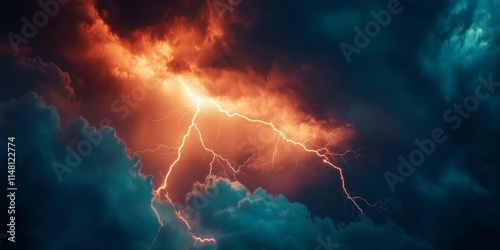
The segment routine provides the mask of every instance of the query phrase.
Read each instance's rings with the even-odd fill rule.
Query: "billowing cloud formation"
[[[141,166],[138,157],[131,157],[123,141],[116,137],[113,130],[109,128],[96,129],[87,125],[84,119],[76,119],[65,134],[59,124],[59,117],[54,107],[46,105],[37,94],[31,92],[18,101],[11,100],[0,105],[2,136],[17,135],[15,143],[20,146],[17,150],[16,173],[18,187],[37,187],[33,189],[19,189],[16,202],[18,222],[17,246],[26,249],[151,249],[187,249],[193,247],[209,247],[210,245],[195,245],[185,226],[176,216],[171,205],[155,200],[154,205],[164,226],[160,228],[160,222],[151,205],[152,193],[151,178],[142,176],[139,172]],[[403,229],[390,222],[385,225],[376,225],[363,215],[359,221],[337,229],[331,219],[322,219],[312,216],[305,205],[290,202],[283,196],[272,197],[261,188],[252,193],[239,183],[210,177],[205,184],[197,184],[187,198],[187,204],[199,204],[186,209],[192,220],[199,222],[199,228],[193,230],[213,235],[218,240],[217,249],[252,249],[264,247],[270,249],[311,249],[324,244],[340,244],[343,249],[363,249],[367,246],[378,246],[388,249],[412,248],[426,246],[423,242],[407,236]],[[87,141],[89,137],[98,138],[100,134],[103,141],[90,147],[91,153],[81,155],[81,162],[63,175],[63,181],[59,182],[54,171],[54,162],[62,161],[67,157],[66,144],[72,147],[82,141]],[[197,200],[206,201],[202,208]]]
[[[183,127],[183,110],[164,126],[146,122],[148,116],[159,118],[178,108],[179,94],[174,87],[147,92],[147,97],[133,108],[123,101],[122,95],[127,95],[152,72],[160,77],[178,74],[191,76],[186,81],[229,104],[253,107],[245,112],[271,118],[283,127],[295,122],[321,124],[322,129],[348,124],[355,134],[350,144],[355,148],[363,148],[370,161],[359,158],[338,161],[344,169],[349,188],[373,202],[392,196],[382,173],[387,170],[396,171],[399,154],[406,156],[415,148],[414,140],[429,137],[433,128],[449,126],[442,120],[443,112],[473,93],[479,75],[499,81],[499,1],[483,0],[437,1],[429,0],[413,1],[399,0],[403,8],[360,53],[352,54],[349,64],[339,48],[341,42],[353,43],[356,25],[361,28],[374,19],[370,12],[386,9],[388,1],[293,1],[284,3],[259,0],[245,0],[219,20],[210,1],[161,1],[71,0],[26,44],[22,44],[19,57],[3,53],[0,57],[1,98],[19,97],[28,91],[35,91],[51,104],[56,105],[64,128],[70,120],[65,120],[66,108],[73,108],[75,95],[81,108],[78,113],[95,126],[103,118],[111,118],[118,134],[134,150],[143,149],[153,143],[177,146],[181,135],[172,133]],[[439,249],[486,248],[496,245],[496,237],[499,233],[500,177],[500,104],[497,90],[463,121],[457,132],[447,128],[448,139],[403,183],[398,183],[387,212],[379,213],[367,208],[368,216],[379,226],[368,226],[372,221],[364,219],[348,225],[346,229],[359,225],[369,231],[398,232],[403,230],[380,222],[389,218],[410,234],[425,238]],[[37,175],[24,183],[25,187],[46,187],[44,180],[55,179],[50,163],[58,159],[63,162],[66,155],[65,145],[75,145],[82,136],[81,131],[91,131],[82,119],[75,122],[69,131],[58,128],[54,112],[33,101],[40,112],[32,113],[20,108],[7,112],[18,104],[2,103],[5,112],[1,124],[14,131],[33,157],[25,155],[23,166],[39,166],[29,173]],[[313,175],[322,180],[300,187],[289,199],[302,201],[314,214],[329,215],[334,222],[342,221],[343,197],[339,190],[337,173],[311,162],[306,171],[294,175],[303,180]],[[13,52],[6,35],[10,32],[21,34],[22,16],[30,18],[41,8],[36,1],[5,0],[0,7],[0,51]],[[191,246],[191,239],[168,205],[160,203],[157,207],[165,226],[160,232],[156,245],[181,248]],[[234,227],[241,215],[237,202],[247,200],[250,207],[257,207],[252,201],[262,198],[261,207],[292,206],[297,215],[304,215],[303,210],[262,192],[239,194],[244,188],[232,183],[229,192],[238,194],[232,204],[220,203],[220,209],[231,208],[234,213],[224,212],[232,221],[225,221]],[[144,197],[137,205],[146,213],[144,228],[138,227],[141,236],[125,238],[134,246],[147,245],[157,222]],[[153,181],[165,173],[165,166],[172,159],[142,154],[143,167],[155,173]],[[259,176],[256,187],[278,180],[296,185],[288,176],[294,173],[285,168],[276,175]],[[224,226],[202,222],[216,222],[210,214],[206,214],[200,222],[208,231],[211,227],[227,233],[220,235],[221,242],[230,242],[244,233],[232,237]],[[50,207],[39,196],[30,196],[35,202],[23,200],[24,214],[32,214],[32,207],[39,207],[41,214]],[[47,200],[62,213],[65,206],[55,206],[57,197],[74,198],[57,189]],[[106,200],[105,193],[90,192],[79,196],[92,201]],[[127,168],[121,176],[137,165],[126,160],[124,148],[115,151]],[[120,108],[125,107],[131,113],[116,113],[109,106],[117,100]],[[64,182],[73,182],[82,170],[64,174]],[[173,177],[170,183],[180,182],[191,188],[184,174]],[[316,222],[313,215],[302,223],[312,227],[330,222]],[[136,226],[139,219],[129,215],[132,222],[119,219],[125,227]],[[97,171],[103,157],[90,162]],[[144,195],[150,184],[138,181]],[[38,118],[54,126],[37,126]],[[92,191],[100,181],[90,178],[96,183],[84,187]],[[353,246],[339,235],[347,230],[336,232],[343,244]],[[307,242],[315,241],[306,233],[304,238],[292,235]],[[302,126],[290,126],[289,131],[303,131]],[[182,201],[185,192],[178,192],[175,201]],[[117,139],[107,134],[111,148]],[[289,113],[294,114],[293,119],[279,119]],[[31,227],[43,232],[40,222]],[[260,218],[259,214],[248,212],[251,218]],[[62,184],[70,193],[76,188]],[[48,218],[54,218],[56,212],[48,212]],[[58,229],[49,228],[56,236]],[[173,185],[170,192],[180,190]],[[40,235],[35,242],[43,242]]]
[[[58,115],[54,108],[45,104],[39,96],[31,92],[19,101],[12,100],[1,104],[2,137],[16,135],[16,174],[16,185],[20,187],[17,196],[17,246],[26,249],[107,249],[113,248],[126,249],[147,249],[152,241],[159,224],[150,204],[152,197],[150,179],[139,174],[140,165],[137,158],[130,158],[123,142],[115,137],[113,131],[108,128],[101,129],[103,136],[102,143],[93,147],[90,155],[83,157],[81,163],[74,168],[72,172],[64,175],[64,181],[59,183],[52,166],[55,161],[63,161],[66,156],[65,145],[86,139],[81,131],[86,130],[90,133],[96,133],[95,129],[87,127],[83,120],[76,120],[68,134],[73,135],[67,140],[63,140]]]
[[[154,36],[161,38],[169,35],[169,26],[173,26],[174,22],[183,19],[190,27],[203,34],[208,30],[208,18],[207,11],[210,7],[207,1],[187,0],[183,1],[163,0],[155,0],[138,2],[131,0],[122,1],[108,0],[98,0],[95,5],[100,15],[106,23],[110,25],[112,31],[120,36],[125,37],[136,35],[140,36],[142,32],[147,31]]]
[[[2,68],[2,83],[11,87],[0,93],[0,101],[6,101],[10,98],[20,98],[28,91],[35,91],[45,98],[45,100],[56,105],[60,108],[59,112],[63,111],[67,115],[74,114],[79,103],[76,98],[73,86],[69,74],[65,72],[52,62],[45,62],[40,58],[34,58],[24,57],[8,53],[0,53],[0,68]]]
[[[476,1],[458,1],[450,7],[450,11],[440,15],[436,26],[436,30],[430,33],[422,49],[422,54],[421,59],[423,71],[431,78],[437,77],[444,97],[448,101],[460,91],[461,86],[459,77],[466,72],[486,72],[495,70],[494,65],[500,51],[497,44],[500,37],[499,29],[496,24],[500,21],[500,15],[493,13],[489,13],[489,9],[495,9],[500,7],[500,3],[497,1],[474,0]]]
[[[209,232],[217,232],[216,236],[218,249],[259,249],[263,247],[267,249],[310,249],[340,246],[340,249],[431,249],[427,243],[408,236],[404,230],[390,221],[381,225],[376,225],[364,215],[360,215],[359,220],[337,228],[330,218],[322,219],[311,214],[305,205],[291,202],[281,195],[275,197],[260,188],[252,192],[238,182],[231,182],[225,179],[208,177],[204,184],[195,184],[193,191],[188,194],[187,202],[190,206],[187,211],[193,219],[198,220],[201,228]]]

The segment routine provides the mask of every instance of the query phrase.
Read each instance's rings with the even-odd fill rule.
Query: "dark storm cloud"
[[[33,25],[33,18],[36,13],[48,13],[44,7],[47,2],[50,10],[57,10],[53,16],[48,15],[48,23],[42,27],[37,27],[33,37],[28,39],[28,43],[19,43],[19,60],[32,60],[22,58],[43,58],[44,62],[56,65],[68,72],[71,79],[71,84],[75,96],[79,99],[93,99],[92,102],[97,103],[95,99],[95,93],[99,92],[108,95],[112,95],[120,90],[118,80],[107,70],[102,70],[109,68],[109,61],[96,53],[89,56],[87,52],[103,44],[91,39],[94,35],[90,34],[89,28],[96,26],[94,13],[89,1],[83,0],[64,1],[50,0],[42,0],[42,6],[35,1],[6,1],[7,9],[2,9],[5,13],[1,14],[2,21],[0,27],[2,34],[0,41],[0,50],[2,54],[2,63],[7,64],[13,60],[8,57],[16,57],[7,54],[17,52],[6,34],[13,33],[24,37],[23,30],[31,30],[23,20],[24,16]],[[22,86],[31,83],[36,83],[40,86],[36,90],[50,103],[56,105],[41,89],[45,85],[54,84],[58,81],[41,83],[47,78],[43,76],[38,79],[34,79],[18,84]],[[4,69],[0,73],[8,79],[13,79],[8,76],[16,74],[19,70],[8,72],[9,67]],[[33,88],[23,89],[22,95]],[[28,76],[20,76],[20,79],[24,79]],[[58,106],[59,110],[64,107]],[[21,89],[18,85],[17,89]]]
[[[453,124],[443,119],[443,113],[457,104],[463,105],[465,98],[473,94],[478,83],[478,75],[487,78],[490,73],[494,82],[499,80],[498,70],[500,55],[498,49],[499,33],[496,23],[500,15],[490,10],[498,7],[498,1],[458,1],[442,5],[443,9],[437,12],[425,32],[419,33],[413,29],[409,29],[400,36],[414,37],[417,33],[419,38],[410,48],[400,37],[394,45],[400,55],[375,48],[389,54],[377,56],[380,63],[376,65],[353,59],[357,72],[352,85],[363,82],[367,84],[357,87],[357,94],[350,95],[359,100],[348,115],[349,120],[360,125],[360,145],[374,144],[383,148],[384,160],[375,165],[381,169],[395,171],[400,163],[397,159],[398,155],[406,157],[417,147],[412,141],[431,137],[431,132],[435,127],[443,128],[449,139],[443,144],[437,145],[435,153],[427,157],[424,164],[415,168],[415,173],[403,183],[399,183],[393,198],[394,220],[411,232],[416,232],[424,237],[433,237],[432,242],[438,248],[468,249],[494,246],[495,242],[492,236],[500,231],[496,212],[500,206],[498,199],[498,181],[490,177],[499,175],[500,158],[496,155],[500,147],[498,143],[500,137],[498,91],[492,94],[490,98],[481,102],[477,110],[470,113],[470,117],[461,119],[462,123],[456,131],[451,128]],[[369,58],[365,54],[383,35],[381,35],[358,56]],[[405,22],[407,11],[396,17]],[[382,193],[384,182],[381,178],[379,185]],[[406,25],[394,21],[390,25]],[[388,61],[394,55],[395,62]]]
[[[391,22],[358,54],[353,54],[349,65],[338,46],[341,42],[353,43],[355,25],[361,28],[374,19],[369,12],[386,9],[387,1],[357,1],[353,3],[326,2],[310,3],[296,1],[285,4],[259,1],[245,2],[236,8],[237,19],[224,21],[227,46],[212,47],[213,51],[201,65],[210,68],[244,70],[248,65],[265,76],[273,68],[298,75],[297,80],[287,82],[286,89],[275,89],[296,95],[304,108],[320,117],[331,117],[355,124],[358,135],[353,147],[362,147],[377,160],[373,162],[365,161],[364,166],[376,165],[368,170],[357,163],[356,171],[346,171],[347,178],[376,199],[391,196],[381,172],[398,167],[398,154],[406,156],[415,146],[413,140],[427,138],[435,127],[447,128],[450,138],[445,145],[439,146],[435,154],[427,159],[424,165],[416,169],[415,177],[402,185],[393,198],[396,204],[393,217],[408,230],[433,239],[434,245],[444,248],[463,246],[488,246],[493,244],[492,234],[499,231],[495,211],[499,208],[496,179],[489,176],[498,176],[500,161],[497,155],[500,130],[498,96],[494,95],[467,119],[457,132],[449,130],[449,124],[443,121],[443,112],[473,93],[479,75],[486,77],[492,73],[494,81],[499,81],[498,68],[500,60],[498,20],[500,16],[493,10],[498,8],[498,1],[401,1],[403,12],[392,16]],[[432,195],[437,190],[421,188],[430,185],[443,189],[438,208],[428,206],[438,199]],[[469,197],[465,198],[454,195],[462,189]],[[458,239],[464,235],[472,235],[472,240]],[[473,221],[476,229],[465,226]],[[315,70],[302,70],[305,64]],[[483,218],[480,211],[489,211]],[[363,171],[364,178],[357,171]]]
[[[51,0],[29,1],[14,1],[8,0],[4,1],[5,7],[1,9],[0,22],[0,42],[2,50],[7,50],[11,52],[26,54],[33,54],[46,57],[51,56],[50,60],[55,58],[60,59],[61,53],[66,53],[68,48],[76,49],[84,47],[86,41],[80,36],[82,26],[92,24],[92,14],[87,7],[89,6],[87,0]]]
[[[19,98],[29,91],[43,92],[47,98],[57,98],[62,99],[61,102],[70,103],[74,100],[75,96],[69,75],[52,62],[45,62],[38,58],[31,58],[23,57],[13,54],[3,52],[0,56],[0,76],[3,84],[10,86],[0,93],[0,100],[5,101],[11,98]],[[52,101],[57,101],[57,99]]]
[[[430,249],[429,245],[423,241],[408,236],[404,230],[389,220],[381,225],[376,225],[364,215],[360,216],[359,220],[337,228],[329,218],[323,219],[313,216],[303,204],[290,202],[282,195],[275,197],[269,194],[264,190],[259,188],[252,193],[238,182],[231,182],[227,180],[208,177],[205,184],[195,184],[193,191],[187,195],[187,202],[192,206],[187,211],[199,220],[200,227],[218,233],[216,236],[218,249],[255,249],[264,247],[268,249],[330,249],[320,244],[327,243],[338,244],[341,249],[365,249],[369,248],[382,249]]]
[[[151,179],[139,174],[140,164],[137,157],[131,159],[123,141],[116,138],[111,128],[104,128],[99,131],[103,137],[101,143],[93,147],[90,155],[83,157],[81,164],[74,168],[71,173],[66,173],[62,184],[58,181],[53,168],[54,161],[64,161],[66,154],[65,146],[72,141],[81,141],[85,139],[84,130],[95,136],[98,132],[93,128],[89,128],[83,119],[76,120],[67,134],[74,136],[66,141],[62,139],[62,132],[59,122],[59,117],[54,107],[47,106],[36,93],[31,92],[18,101],[12,100],[1,104],[1,133],[4,137],[16,135],[16,151],[16,184],[19,188],[16,204],[17,229],[16,244],[21,249],[149,249],[159,225],[157,218],[151,207],[152,190]],[[187,242],[180,237],[175,246],[168,242],[163,242],[163,249],[167,247],[181,249]],[[171,221],[163,230],[179,226],[179,222]],[[167,216],[176,218],[168,208],[161,212]]]
[[[208,26],[208,1],[190,0],[174,1],[176,0],[153,0],[141,1],[127,0],[123,1],[113,0],[97,0],[95,6],[103,20],[110,26],[111,31],[124,38],[130,38],[147,30],[154,37],[160,38],[169,34],[169,29],[173,24],[173,22],[181,20],[192,28],[196,28],[197,32],[205,33]]]
[[[37,94],[31,92],[18,101],[12,100],[1,104],[1,133],[4,137],[16,135],[15,144],[22,146],[16,149],[16,186],[21,187],[37,187],[33,189],[20,189],[17,194],[17,245],[24,248],[51,249],[148,249],[154,240],[154,249],[188,249],[193,243],[184,226],[175,216],[172,206],[156,201],[155,206],[162,219],[163,226],[158,233],[159,222],[151,206],[152,191],[151,178],[139,174],[141,166],[138,157],[131,157],[123,142],[115,136],[114,131],[109,128],[96,129],[89,126],[83,118],[75,120],[64,138],[59,122],[59,117],[54,107],[46,105]],[[324,243],[337,242],[344,249],[363,249],[367,246],[377,246],[386,249],[419,249],[428,248],[427,243],[408,236],[403,229],[389,221],[385,224],[376,225],[363,215],[360,220],[337,229],[330,219],[322,219],[312,216],[304,205],[290,202],[283,196],[273,197],[260,188],[252,193],[241,184],[223,179],[208,178],[206,184],[197,184],[187,198],[188,203],[218,189],[217,194],[211,198],[207,206],[190,214],[197,215],[202,229],[207,230],[218,239],[218,249],[252,249],[263,247],[275,249],[312,249]],[[102,142],[92,146],[90,155],[82,156],[81,163],[63,175],[64,180],[59,183],[53,169],[55,161],[64,161],[68,152],[65,146],[89,139],[89,135],[97,140],[102,136]]]
[[[46,13],[48,20],[47,25],[40,27],[36,26],[36,32],[33,37],[28,39],[28,43],[19,45],[19,54],[28,57],[41,57],[44,61],[53,63],[68,71],[73,81],[72,85],[75,91],[75,95],[81,98],[93,99],[98,92],[108,95],[119,93],[121,83],[106,69],[110,68],[109,58],[104,58],[102,53],[95,52],[96,48],[102,48],[103,44],[102,40],[107,40],[100,34],[92,34],[91,29],[104,29],[96,23],[96,14],[90,0],[42,0],[42,6],[36,1],[6,1],[7,8],[0,10],[6,12],[1,15],[2,21],[0,27],[2,34],[0,41],[0,50],[4,53],[16,53],[7,35],[11,32],[24,37],[23,31],[26,25],[22,17],[26,17],[33,25],[33,18],[36,13]],[[53,16],[48,14],[44,4],[48,4],[50,10],[56,10]],[[103,101],[94,99],[93,102]]]
[[[415,148],[413,140],[428,137],[433,128],[450,126],[442,120],[443,112],[474,91],[477,76],[493,73],[493,80],[500,81],[498,73],[499,58],[498,1],[400,1],[404,9],[358,54],[352,54],[350,65],[338,47],[341,42],[353,43],[355,25],[361,28],[373,18],[369,12],[385,9],[388,1],[291,1],[286,3],[274,1],[245,1],[234,10],[235,15],[221,20],[225,33],[204,55],[197,66],[207,70],[229,70],[246,73],[255,71],[265,79],[273,69],[296,78],[275,89],[297,97],[300,107],[321,119],[333,118],[354,124],[357,134],[353,147],[363,147],[374,162],[353,163],[354,171],[346,170],[345,174],[350,183],[356,183],[356,190],[377,200],[391,195],[383,176],[384,171],[397,169],[399,153],[405,156]],[[389,223],[373,225],[368,217],[337,231],[328,220],[311,219],[303,206],[291,203],[282,198],[273,198],[261,191],[248,195],[243,187],[227,188],[220,203],[210,203],[213,212],[201,215],[203,227],[222,230],[221,248],[264,229],[281,238],[285,232],[292,234],[289,242],[267,237],[250,239],[249,244],[265,244],[278,247],[314,243],[315,236],[285,227],[291,218],[277,212],[276,222],[281,229],[258,227],[232,234],[230,229],[237,227],[248,218],[269,218],[269,214],[255,208],[261,206],[270,208],[270,214],[277,207],[290,207],[293,214],[300,218],[296,223],[324,237],[329,233],[344,244],[360,250],[365,242],[375,241],[384,249],[386,242],[411,242],[403,231],[426,238],[437,248],[450,249],[489,247],[495,245],[498,232],[500,157],[498,153],[500,142],[499,90],[468,118],[458,131],[447,130],[449,138],[405,183],[398,184],[387,214],[369,214],[371,219],[378,222],[389,217],[399,226]],[[140,188],[133,197],[139,198],[138,209],[146,212],[148,218],[138,217],[129,211],[130,220],[121,218],[84,220],[86,213],[76,209],[80,204],[75,201],[74,192],[89,201],[80,210],[94,211],[90,203],[116,213],[116,208],[104,202],[110,197],[94,190],[99,187],[93,176],[78,182],[78,170],[68,175],[68,181],[61,189],[49,165],[56,158],[64,157],[64,143],[55,138],[60,134],[54,111],[43,107],[31,97],[25,98],[38,110],[24,106],[26,117],[8,119],[9,129],[26,135],[21,144],[34,156],[25,158],[24,166],[38,166],[23,174],[46,194],[44,198],[27,196],[35,202],[24,200],[24,208],[37,207],[51,222],[49,232],[63,239],[73,231],[63,230],[62,219],[95,223],[103,231],[117,224],[123,226],[118,231],[134,244],[143,245],[150,241],[156,220],[147,208],[149,181],[139,181],[126,175],[135,163],[126,160],[123,147],[110,138],[110,151],[122,156],[121,160],[112,158],[126,166],[118,171],[123,179],[132,178]],[[114,33],[133,42],[136,33],[145,30],[154,30],[159,38],[168,34],[168,25],[179,20],[185,20],[203,35],[206,30],[206,12],[212,7],[205,1],[97,1],[97,10]],[[43,55],[57,59],[67,68],[76,69],[89,86],[83,90],[90,96],[113,87],[114,81],[100,70],[107,65],[95,58],[91,61],[67,60],[90,46],[81,31],[91,22],[86,12],[76,11],[80,5],[72,4],[28,45]],[[68,100],[71,96],[66,87],[68,83],[62,71],[44,60],[24,59],[9,55],[2,55],[2,74],[7,78],[7,92],[17,95],[26,90],[49,91],[34,84],[34,77],[50,81],[52,85],[66,88],[54,91]],[[2,7],[2,33],[19,30],[21,17],[37,12],[36,2],[6,1]],[[158,244],[183,244],[188,241],[186,235],[173,226],[162,229]],[[176,58],[171,62],[179,72],[190,69],[183,58]],[[51,236],[28,234],[35,243],[53,242]],[[44,232],[38,225],[47,224],[38,217],[28,224]],[[332,213],[327,200],[322,210],[324,214]],[[69,201],[69,211],[56,204]],[[90,166],[100,170],[99,161],[93,160]],[[129,235],[131,226],[139,231],[139,235]],[[86,231],[76,242],[85,244]],[[248,206],[244,212],[238,205],[240,201]],[[328,225],[327,229],[318,229],[317,225]],[[128,190],[122,186],[107,189]],[[101,175],[106,179],[115,172]],[[2,91],[2,98],[11,97]],[[366,241],[357,241],[364,234]],[[65,39],[53,39],[63,34]],[[46,145],[56,145],[54,150]]]
[[[58,106],[60,115],[67,119],[76,116],[76,112],[79,106],[80,102],[75,94],[73,83],[68,73],[64,71],[52,62],[46,62],[39,58],[31,58],[9,53],[0,53],[0,77],[2,85],[10,87],[4,88],[0,95],[0,101],[6,101],[11,98],[19,98],[23,96],[29,91],[35,91],[44,97],[48,103]]]

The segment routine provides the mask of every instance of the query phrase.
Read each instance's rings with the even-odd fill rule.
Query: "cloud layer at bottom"
[[[305,205],[288,201],[284,196],[272,196],[260,188],[252,193],[240,183],[209,176],[205,183],[196,183],[185,199],[188,206],[177,204],[196,227],[191,230],[194,234],[215,237],[218,244],[195,244],[186,227],[177,217],[171,204],[155,200],[154,205],[162,221],[162,228],[151,205],[152,191],[151,177],[142,176],[140,159],[129,151],[124,142],[116,136],[113,129],[89,127],[83,117],[73,121],[67,129],[61,129],[58,111],[53,107],[48,105],[35,93],[31,92],[19,100],[11,100],[0,104],[1,137],[16,136],[16,184],[19,188],[16,204],[17,241],[15,246],[21,249],[245,249],[328,249],[334,245],[342,249],[423,249],[430,248],[427,243],[407,235],[404,229],[389,221],[381,225],[376,225],[364,215],[360,215],[359,220],[340,227],[328,218],[319,218],[312,215]],[[70,157],[67,162],[68,147],[86,153],[79,156],[80,160]],[[54,169],[56,165],[61,178],[60,182]],[[81,141],[88,141],[92,144],[83,145]],[[4,196],[1,203],[8,204]],[[7,145],[1,145],[3,151]]]

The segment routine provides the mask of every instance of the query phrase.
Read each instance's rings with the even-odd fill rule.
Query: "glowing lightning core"
[[[183,155],[183,150],[185,146],[187,138],[194,132],[197,134],[202,146],[206,151],[211,153],[213,157],[210,163],[210,175],[212,172],[213,164],[216,160],[224,162],[232,169],[233,173],[238,173],[242,169],[231,165],[230,161],[210,148],[206,146],[201,132],[196,122],[196,120],[201,111],[201,105],[207,103],[216,107],[218,111],[230,118],[238,117],[252,123],[258,123],[272,128],[277,137],[286,142],[299,147],[309,153],[313,154],[322,159],[322,162],[338,171],[340,176],[341,184],[343,192],[359,211],[363,213],[363,210],[357,202],[361,201],[372,207],[377,205],[377,203],[373,205],[369,203],[363,198],[359,196],[352,196],[348,191],[345,184],[345,180],[342,169],[331,162],[329,159],[340,155],[331,152],[328,148],[324,147],[316,149],[309,148],[302,143],[293,140],[286,136],[284,132],[280,130],[271,122],[264,121],[259,119],[253,119],[238,113],[232,113],[222,108],[217,102],[212,99],[203,99],[193,94],[189,88],[183,81],[180,76],[179,79],[186,92],[196,104],[196,111],[193,116],[187,131],[184,135],[180,146],[171,148],[177,148],[177,156],[170,166],[162,184],[158,189],[154,191],[154,199],[160,196],[161,191],[165,192],[164,196],[170,204],[174,204],[167,191],[168,180],[172,171]],[[215,238],[202,238],[191,234],[192,238],[197,242],[211,242],[216,243]],[[182,216],[181,211],[175,210],[177,216],[187,227],[190,232],[191,227],[187,220]],[[273,163],[277,149],[277,143],[273,155]],[[158,217],[157,211],[153,208]]]

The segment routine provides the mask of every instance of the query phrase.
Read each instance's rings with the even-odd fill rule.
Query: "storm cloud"
[[[499,232],[500,186],[500,88],[493,89],[474,111],[462,111],[468,96],[474,95],[481,76],[498,83],[500,58],[499,1],[482,0],[436,1],[429,0],[297,1],[288,2],[244,0],[220,17],[212,1],[170,0],[127,1],[109,0],[73,0],[60,5],[60,9],[36,35],[16,51],[8,37],[11,32],[22,35],[23,19],[43,10],[37,2],[7,0],[0,5],[0,125],[2,138],[16,136],[17,158],[19,248],[48,249],[188,249],[192,248],[213,249],[314,249],[326,242],[339,244],[341,249],[455,249],[492,248]],[[205,175],[209,171],[194,162],[203,152],[188,158],[170,183],[174,205],[153,196],[175,155],[175,150],[163,150],[161,156],[151,154],[151,145],[179,145],[193,111],[179,107],[193,107],[192,100],[178,93],[180,74],[192,88],[193,92],[229,104],[228,108],[269,120],[295,133],[316,131],[301,138],[312,141],[333,131],[343,140],[334,141],[334,149],[361,152],[334,159],[343,170],[347,188],[353,194],[384,205],[373,207],[363,204],[364,213],[357,213],[342,191],[338,172],[316,160],[291,166],[287,163],[265,171],[255,170],[237,180]],[[391,188],[383,174],[389,171],[399,175],[400,156],[406,158],[419,146],[414,143],[431,137],[435,128],[442,128],[447,137],[414,171]],[[366,33],[366,24],[378,22],[372,13],[383,13],[391,2],[401,7],[368,43],[347,59],[339,44],[346,43],[356,47],[357,29]],[[75,167],[67,164],[68,148],[78,151],[78,143],[88,140],[89,134],[101,139]],[[134,89],[154,81],[158,88],[146,91],[140,101],[133,98]],[[217,245],[196,243],[189,233],[216,238]],[[180,211],[196,226],[190,231],[175,212]],[[207,113],[207,123],[222,123],[219,114]],[[232,137],[234,129],[227,125],[221,137]],[[251,141],[244,136],[234,138],[236,144]],[[54,171],[54,162],[59,162],[59,177]],[[172,114],[166,123],[154,122]],[[188,140],[192,152],[199,148]]]

